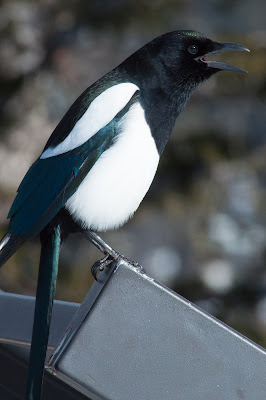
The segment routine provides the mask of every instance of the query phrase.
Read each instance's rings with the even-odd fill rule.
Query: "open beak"
[[[247,71],[238,67],[225,63],[217,61],[210,60],[206,60],[205,58],[210,55],[216,53],[224,51],[244,51],[251,52],[248,48],[238,44],[232,43],[220,43],[216,42],[215,45],[216,49],[212,51],[211,51],[204,55],[196,58],[195,60],[202,63],[206,64],[207,67],[227,71],[246,73]]]

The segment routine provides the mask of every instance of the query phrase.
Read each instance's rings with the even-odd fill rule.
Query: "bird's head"
[[[208,56],[223,51],[249,51],[249,49],[241,45],[233,43],[221,43],[213,41],[194,31],[174,31],[160,36],[153,40],[147,48],[154,61],[164,65],[165,71],[172,75],[173,78],[183,81],[189,80],[197,84],[207,79],[214,74],[219,71],[246,72],[245,70],[229,64],[217,61],[208,60]]]

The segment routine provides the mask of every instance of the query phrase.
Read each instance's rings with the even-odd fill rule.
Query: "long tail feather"
[[[0,243],[0,267],[16,252],[21,245],[25,242],[26,238],[22,236],[15,235],[8,233],[3,237],[3,238]]]
[[[43,241],[42,236],[41,237],[42,245],[37,288],[34,321],[32,336],[31,348],[25,397],[25,400],[39,400],[41,397],[41,389],[49,332],[52,309],[57,277],[60,243],[60,226],[56,226]]]

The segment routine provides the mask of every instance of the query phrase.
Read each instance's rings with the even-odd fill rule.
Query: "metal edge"
[[[82,323],[94,305],[108,281],[112,274],[120,265],[120,261],[114,261],[100,273],[97,279],[93,284],[74,316],[70,322],[68,327],[63,337],[56,348],[49,361],[45,368],[48,372],[52,374],[57,375],[56,366],[59,361],[61,356],[64,352],[70,343],[72,339],[78,331]]]

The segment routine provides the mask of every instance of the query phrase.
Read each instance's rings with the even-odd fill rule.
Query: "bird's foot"
[[[97,280],[98,273],[104,270],[104,268],[110,264],[111,262],[116,261],[122,260],[136,268],[140,272],[145,272],[142,266],[138,262],[132,261],[127,258],[123,255],[119,253],[105,242],[96,233],[91,230],[84,230],[83,233],[84,237],[92,243],[101,251],[106,255],[103,259],[96,261],[92,267],[91,270],[93,277]]]
[[[91,269],[91,272],[95,280],[97,281],[98,274],[102,271],[103,271],[105,267],[112,263],[114,260],[113,256],[107,255],[105,257],[99,260],[94,263]]]
[[[143,267],[137,262],[129,259],[123,255],[118,253],[117,253],[115,258],[113,255],[107,255],[103,258],[99,260],[94,263],[91,269],[91,272],[95,280],[97,281],[98,274],[104,270],[106,266],[107,268],[113,261],[117,261],[122,260],[136,268],[139,272],[141,272],[145,273],[145,271]]]

